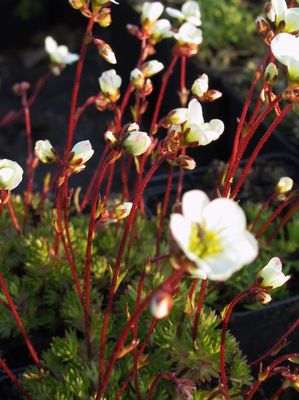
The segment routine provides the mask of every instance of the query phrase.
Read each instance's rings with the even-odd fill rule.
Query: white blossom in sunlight
[[[271,42],[271,49],[274,56],[277,60],[287,67],[288,73],[290,80],[295,81],[299,81],[299,38],[296,37],[288,33],[281,33],[275,36]]]
[[[256,257],[258,253],[258,245],[256,240],[252,234],[246,229],[246,219],[244,211],[237,203],[230,199],[224,198],[220,198],[210,201],[208,197],[203,191],[196,190],[192,190],[183,194],[182,203],[182,214],[175,213],[171,214],[170,223],[170,231],[173,238],[188,259],[194,263],[194,267],[188,268],[191,275],[196,278],[216,280],[217,281],[223,281],[228,279],[245,265],[251,263]]]
[[[209,85],[209,80],[208,75],[204,73],[200,77],[195,80],[191,88],[192,94],[196,95],[197,97],[201,97],[208,91]]]
[[[145,132],[139,131],[139,126],[135,123],[128,128],[128,135],[124,141],[123,144],[124,150],[125,148],[126,153],[134,156],[138,156],[146,152],[151,144],[151,140],[147,133]]]
[[[156,60],[151,60],[146,62],[141,66],[141,70],[143,74],[146,78],[152,77],[154,75],[158,73],[164,69],[164,65],[160,62]]]
[[[185,21],[190,23],[196,26],[200,26],[201,24],[201,14],[199,6],[197,2],[195,1],[186,1],[182,6],[181,11],[171,7],[167,7],[166,9],[166,13],[170,16],[180,21],[181,22]]]
[[[91,158],[94,153],[94,151],[89,140],[84,140],[86,141],[81,141],[74,145],[71,151],[71,156],[69,162],[69,164],[74,171],[74,172],[78,172],[82,171],[85,167],[85,163]]]
[[[7,159],[0,159],[0,189],[8,190],[12,190],[16,188],[20,183],[22,180],[23,174],[23,170],[17,162]]]
[[[188,109],[188,117],[186,123],[184,127],[185,137],[185,143],[187,144],[194,143],[200,145],[207,145],[213,141],[217,140],[221,135],[224,131],[224,125],[222,121],[218,119],[213,119],[209,122],[205,122],[203,117],[202,108],[201,104],[199,103],[197,99],[193,99],[189,102]]]
[[[202,35],[202,31],[192,24],[188,22],[186,22],[179,28],[178,32],[174,33],[173,35],[180,45],[197,45],[201,44],[203,39]]]
[[[58,45],[57,43],[52,37],[48,36],[45,40],[45,49],[48,54],[50,58],[50,61],[55,64],[62,65],[71,64],[75,62],[79,59],[79,55],[74,53],[70,53],[66,45]]]
[[[257,277],[259,286],[265,289],[269,290],[278,288],[285,284],[291,277],[290,275],[285,275],[282,271],[282,265],[281,260],[277,257],[273,257],[265,267],[264,267],[258,272]]]
[[[101,89],[105,96],[107,96],[112,101],[116,101],[119,97],[119,89],[121,85],[122,81],[121,77],[118,75],[114,69],[112,69],[102,73],[99,79],[99,84]]]
[[[160,19],[156,21],[151,25],[151,40],[152,40],[156,43],[157,43],[164,39],[169,38],[173,36],[173,33],[171,29],[172,28],[170,22],[166,19]]]

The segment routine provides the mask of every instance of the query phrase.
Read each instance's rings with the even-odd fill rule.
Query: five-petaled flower
[[[252,234],[246,229],[246,219],[245,214],[242,209],[237,203],[230,199],[224,198],[220,198],[210,201],[204,192],[197,190],[193,190],[185,193],[182,199],[182,214],[175,213],[171,214],[170,225],[170,231],[173,238],[188,259],[193,262],[193,266],[189,267],[189,271],[193,277],[221,281],[227,280],[234,273],[239,270],[245,265],[251,263],[256,257],[258,253],[258,245],[256,240]]]
[[[178,41],[179,45],[185,46],[186,45],[193,45],[197,46],[202,43],[203,38],[202,35],[202,31],[192,24],[188,22],[186,22],[179,28],[178,32],[177,32],[173,34],[174,38]]]
[[[45,49],[48,54],[50,58],[51,64],[53,64],[53,66],[52,70],[54,74],[59,75],[61,69],[66,65],[67,65],[71,64],[75,62],[79,59],[79,55],[74,53],[70,53],[66,45],[58,45],[57,43],[52,37],[48,36],[45,40]]]
[[[299,28],[299,8],[297,7],[288,8],[287,4],[285,0],[271,0],[271,2],[273,13],[274,20],[275,24],[281,28],[286,32],[296,32]],[[283,24],[281,27],[281,21]]]

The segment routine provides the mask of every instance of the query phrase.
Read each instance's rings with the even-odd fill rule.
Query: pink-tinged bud
[[[30,83],[29,83],[25,81],[23,82],[14,84],[12,88],[14,94],[21,96],[28,91],[30,87]]]
[[[100,39],[94,39],[94,43],[97,47],[99,55],[106,61],[111,64],[115,64],[117,63],[115,55],[112,49],[109,44],[108,44],[104,41]]]
[[[212,89],[208,91],[205,96],[205,100],[206,100],[210,102],[214,101],[222,97],[222,92],[219,91],[214,89]]]
[[[134,130],[135,128],[132,128],[133,130],[129,129],[128,130],[128,135],[124,141],[123,144],[124,150],[125,148],[126,153],[134,156],[138,156],[146,152],[151,144],[151,140],[147,133],[138,130]],[[137,124],[133,124],[131,125],[135,125],[139,126]],[[139,129],[139,127],[137,128],[136,126],[136,129]]]
[[[257,301],[263,304],[267,304],[271,302],[272,298],[270,294],[267,291],[261,290],[255,295],[256,301]]]
[[[176,163],[179,167],[180,167],[186,170],[191,170],[195,169],[196,165],[196,163],[194,159],[186,155],[181,155],[175,159]]]
[[[127,24],[127,26],[126,26],[129,33],[133,36],[138,37],[140,33],[139,27],[135,25],[131,24]]]
[[[39,160],[43,163],[52,163],[56,161],[57,161],[57,155],[55,150],[49,140],[40,140],[36,142],[35,147],[35,153]]]
[[[169,315],[173,306],[173,302],[171,297],[169,293],[162,291],[160,291],[156,293],[151,302],[150,309],[153,316],[157,319],[162,319]]]
[[[121,220],[127,218],[129,215],[131,211],[133,203],[131,202],[125,202],[119,205],[115,208],[115,215],[117,220]]]
[[[258,32],[263,36],[270,31],[270,26],[267,20],[264,18],[260,16],[256,18],[256,27]]]
[[[271,22],[275,22],[276,16],[275,11],[273,7],[271,2],[266,2],[264,7],[264,11],[266,14],[268,18]]]

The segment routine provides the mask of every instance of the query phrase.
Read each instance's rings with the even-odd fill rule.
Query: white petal
[[[213,141],[217,140],[220,137],[224,130],[224,125],[222,121],[217,119],[213,119],[208,123],[203,124],[200,128],[199,131],[200,138],[199,143],[201,145],[207,145]]]
[[[288,8],[287,3],[284,1],[286,0],[272,0],[272,6],[276,15],[276,22],[278,25],[280,21],[284,20],[284,17],[286,12]]]
[[[166,11],[166,12],[169,16],[179,20],[183,20],[184,18],[184,14],[180,11],[171,7],[167,7],[165,11]]]
[[[202,111],[202,107],[198,100],[197,99],[193,99],[189,102],[188,107],[188,125],[195,125],[199,126],[204,123],[203,115]]]
[[[299,39],[292,35],[288,33],[281,33],[275,36],[271,43],[271,48],[272,52],[276,59],[280,61],[280,62],[288,67],[288,71],[291,78],[295,80],[299,78]]]
[[[45,48],[47,53],[50,54],[56,51],[57,47],[57,43],[52,37],[48,36],[45,40]]]
[[[299,28],[299,9],[297,6],[296,8],[292,8],[287,10],[286,14],[284,19],[286,24],[285,30],[288,32],[293,32],[298,30]]]
[[[208,279],[213,280],[220,281],[224,281],[231,277],[233,273],[240,269],[242,266],[238,264],[237,266],[233,259],[232,261],[230,258],[225,258],[223,254],[219,255],[215,255],[211,256],[205,258],[205,263],[202,267],[203,272],[206,274]]]
[[[256,239],[251,233],[246,230],[242,232],[228,230],[219,235],[221,246],[224,252],[225,257],[230,259],[234,261],[238,265],[244,266],[243,265],[251,263],[257,256],[258,252],[258,244]]]
[[[182,202],[182,210],[184,217],[193,222],[201,223],[202,219],[203,212],[205,208],[210,202],[208,197],[203,191],[197,190],[192,190],[187,192],[183,195]]]
[[[182,215],[178,214],[174,213],[176,214],[171,214],[170,219],[170,230],[173,237],[184,253],[188,252],[189,254],[189,244],[192,227],[192,223]]]
[[[184,3],[182,7],[182,13],[183,13],[186,20],[196,26],[200,26],[201,24],[201,19],[200,10],[197,2],[191,0]]]
[[[246,226],[246,219],[245,214],[241,207],[237,203],[230,199],[221,198],[211,201],[203,211],[203,220],[205,224],[205,229],[209,231],[218,232],[228,229],[241,232],[245,230]]]

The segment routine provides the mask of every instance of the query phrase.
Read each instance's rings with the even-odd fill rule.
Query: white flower
[[[75,172],[79,172],[85,168],[85,163],[91,158],[94,153],[94,151],[91,146],[91,144],[89,140],[84,140],[86,141],[81,141],[74,145],[71,151],[71,156],[69,162],[69,164]]]
[[[194,26],[194,25],[188,22],[186,22],[180,27],[178,32],[173,34],[174,38],[177,40],[180,45],[198,45],[203,42],[201,41],[203,40],[202,35],[202,31]]]
[[[141,18],[142,23],[148,20],[151,24],[152,23],[158,20],[162,13],[163,13],[164,7],[161,2],[145,2],[142,9]]]
[[[171,26],[170,22],[166,19],[161,19],[154,22],[151,27],[151,39],[155,41],[156,43],[159,42],[164,39],[169,38],[173,36],[173,32],[171,30]]]
[[[156,60],[151,60],[145,63],[141,66],[141,70],[143,74],[146,78],[148,78],[158,73],[162,70],[164,69],[164,65],[160,62]]]
[[[292,80],[297,81],[299,80],[299,38],[296,37],[288,33],[281,33],[275,36],[271,42],[271,49],[273,54],[275,58],[287,67],[288,71],[289,78]]]
[[[172,236],[186,256],[190,260],[195,264],[195,268],[188,271],[195,277],[204,278],[221,281],[227,280],[231,275],[255,259],[258,253],[258,245],[256,240],[253,235],[246,230],[246,219],[245,214],[239,205],[231,199],[224,198],[220,198],[210,201],[204,192],[197,190],[192,190],[184,194],[182,201],[182,214],[172,214],[170,221],[170,229]]]
[[[166,12],[172,17],[177,19],[181,22],[186,21],[196,26],[200,26],[201,24],[201,15],[199,6],[197,2],[193,1],[188,1],[183,4],[181,11],[180,11],[176,9],[169,7],[166,8]]]
[[[218,119],[213,119],[208,123],[204,121],[202,111],[202,107],[197,99],[193,99],[189,102],[188,109],[188,118],[184,127],[185,137],[185,141],[187,144],[192,143],[198,143],[198,145],[207,145],[211,142],[218,139],[224,130],[224,125],[222,121]]]
[[[123,202],[123,203],[115,207],[115,213],[117,220],[120,220],[126,218],[130,214],[133,203],[131,202]]]
[[[38,140],[35,145],[35,151],[36,155],[41,162],[44,163],[50,163],[56,161],[57,157],[54,149],[52,145],[49,140]]]
[[[275,188],[277,193],[280,194],[285,194],[292,190],[293,186],[293,179],[289,177],[281,177],[277,183]]]
[[[192,86],[191,90],[194,95],[200,98],[201,97],[208,91],[209,85],[209,79],[207,74],[202,74],[199,78],[195,80]]]
[[[100,87],[105,96],[109,97],[112,101],[117,101],[117,100],[119,96],[119,89],[121,85],[122,81],[121,76],[117,75],[115,70],[111,69],[102,73],[99,79],[99,81]]]
[[[284,21],[285,23],[284,31],[289,32],[297,31],[299,28],[299,9],[298,7],[288,8],[285,0],[273,0],[271,1],[273,10],[275,14],[275,22],[277,26],[278,26],[281,21]]]
[[[129,128],[128,137],[124,140],[123,145],[124,148],[127,153],[134,156],[138,156],[146,152],[151,144],[151,140],[147,133],[138,130],[139,128],[137,124],[131,125],[133,126],[137,125],[135,130]]]
[[[62,65],[75,63],[79,58],[79,54],[70,53],[67,47],[67,46],[62,45],[58,46],[57,42],[51,37],[49,35],[45,40],[45,49],[49,56],[52,63]]]
[[[8,190],[12,190],[17,187],[22,180],[23,172],[23,170],[17,162],[6,159],[1,159],[0,162],[0,189]]]
[[[271,289],[275,289],[283,285],[289,280],[291,276],[289,275],[286,276],[282,271],[282,265],[281,260],[277,257],[273,257],[269,262],[264,268],[258,272],[257,277],[259,282],[259,286],[263,288]]]

